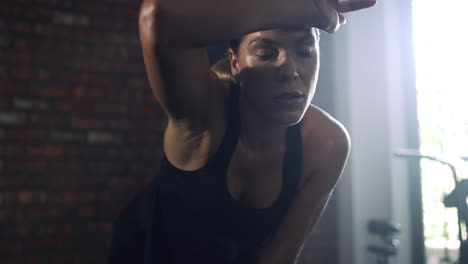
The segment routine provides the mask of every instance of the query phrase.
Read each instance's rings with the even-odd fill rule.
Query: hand
[[[153,45],[156,43],[157,33],[156,21],[156,16],[158,11],[157,2],[156,0],[144,0],[141,6],[139,14],[139,27],[140,39],[142,44],[147,43]]]
[[[331,23],[326,27],[322,29],[328,32],[336,32],[340,26],[346,24],[346,19],[340,14],[343,13],[350,12],[371,7],[376,4],[376,0],[349,0],[345,1],[335,0],[319,0],[320,3]]]

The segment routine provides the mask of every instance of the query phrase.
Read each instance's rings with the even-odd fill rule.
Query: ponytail
[[[220,60],[211,67],[212,71],[216,73],[220,79],[220,80],[225,81],[231,84],[235,84],[237,82],[236,81],[231,71],[230,61],[227,57]]]

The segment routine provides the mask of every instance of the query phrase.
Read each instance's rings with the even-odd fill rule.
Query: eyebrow
[[[275,45],[279,44],[279,43],[273,40],[259,37],[255,38],[249,42],[248,46],[249,46],[256,43],[257,42],[259,42],[263,44]]]
[[[305,42],[311,40],[315,40],[315,37],[312,35],[305,35],[301,37],[296,40],[296,42]]]
[[[267,38],[257,37],[255,38],[249,42],[248,46],[249,46],[256,43],[257,42],[259,42],[263,44],[273,45],[277,45],[281,43],[278,42]],[[313,35],[307,35],[309,34],[298,37],[294,42],[297,43],[301,43],[309,41],[314,41],[315,39]]]

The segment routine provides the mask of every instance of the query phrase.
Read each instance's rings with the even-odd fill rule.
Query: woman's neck
[[[287,130],[288,126],[279,124],[269,120],[258,111],[251,106],[245,99],[241,98],[240,101],[240,115],[241,127],[239,139],[243,146],[254,152],[261,152],[280,151],[284,149]]]

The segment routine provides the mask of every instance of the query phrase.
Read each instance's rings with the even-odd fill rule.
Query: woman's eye
[[[312,50],[310,49],[306,50],[302,50],[297,52],[298,55],[302,57],[310,57],[312,54]]]
[[[263,50],[259,50],[256,54],[257,57],[262,60],[268,60],[274,58],[276,54],[277,53],[273,50],[261,49]]]

